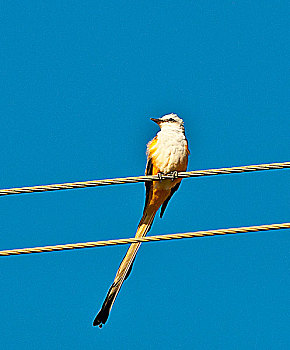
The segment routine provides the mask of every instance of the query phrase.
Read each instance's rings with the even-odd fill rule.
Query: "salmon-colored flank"
[[[186,142],[186,147],[187,153],[189,156],[190,152],[188,148],[188,142]]]

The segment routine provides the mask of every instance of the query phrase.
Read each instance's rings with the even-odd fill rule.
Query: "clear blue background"
[[[145,145],[159,129],[148,119],[175,111],[184,119],[191,152],[189,170],[284,161],[290,161],[289,118],[289,41],[287,1],[49,1],[1,2],[0,99],[1,136],[0,140],[1,188],[138,175],[142,175],[146,164]],[[91,326],[127,246],[1,258],[0,334],[1,349],[289,349],[289,254],[290,230],[145,244],[141,248],[131,276],[124,285],[105,327],[101,330]],[[0,201],[1,249],[130,237],[134,236],[144,203],[144,184],[129,185],[2,197]],[[160,234],[284,222],[289,221],[289,169],[277,171],[184,180],[180,189],[170,203],[163,219],[156,219],[150,234]]]

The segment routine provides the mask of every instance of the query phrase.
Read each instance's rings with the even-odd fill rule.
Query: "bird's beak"
[[[160,123],[160,119],[152,118],[150,118],[151,120],[159,125]]]

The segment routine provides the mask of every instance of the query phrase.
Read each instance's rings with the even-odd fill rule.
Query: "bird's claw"
[[[173,181],[178,178],[178,172],[176,171],[174,171],[170,173],[167,175],[171,176],[171,180]]]
[[[163,174],[160,172],[157,174],[159,181],[162,181],[163,177]]]
[[[178,172],[176,171],[172,171],[174,172],[167,173],[166,176],[169,176],[171,179],[173,181],[178,178]],[[158,173],[157,174],[159,181],[162,181],[163,179],[163,173],[160,172]]]

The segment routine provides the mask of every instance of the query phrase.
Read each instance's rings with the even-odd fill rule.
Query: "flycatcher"
[[[157,119],[151,118],[161,129],[157,134],[147,145],[147,163],[145,175],[159,175],[161,181],[145,182],[146,193],[145,204],[142,217],[139,223],[135,237],[144,237],[149,232],[155,216],[161,206],[160,217],[162,218],[167,205],[172,196],[180,186],[181,179],[176,177],[177,172],[186,171],[188,162],[188,154],[189,156],[188,143],[185,134],[184,121],[175,114],[169,114]],[[106,323],[110,312],[123,283],[128,277],[131,271],[134,260],[141,243],[132,243],[129,248],[119,267],[114,280],[108,292],[101,309],[94,320],[93,325],[102,328],[102,325]],[[172,179],[162,179],[161,174],[173,174]]]

